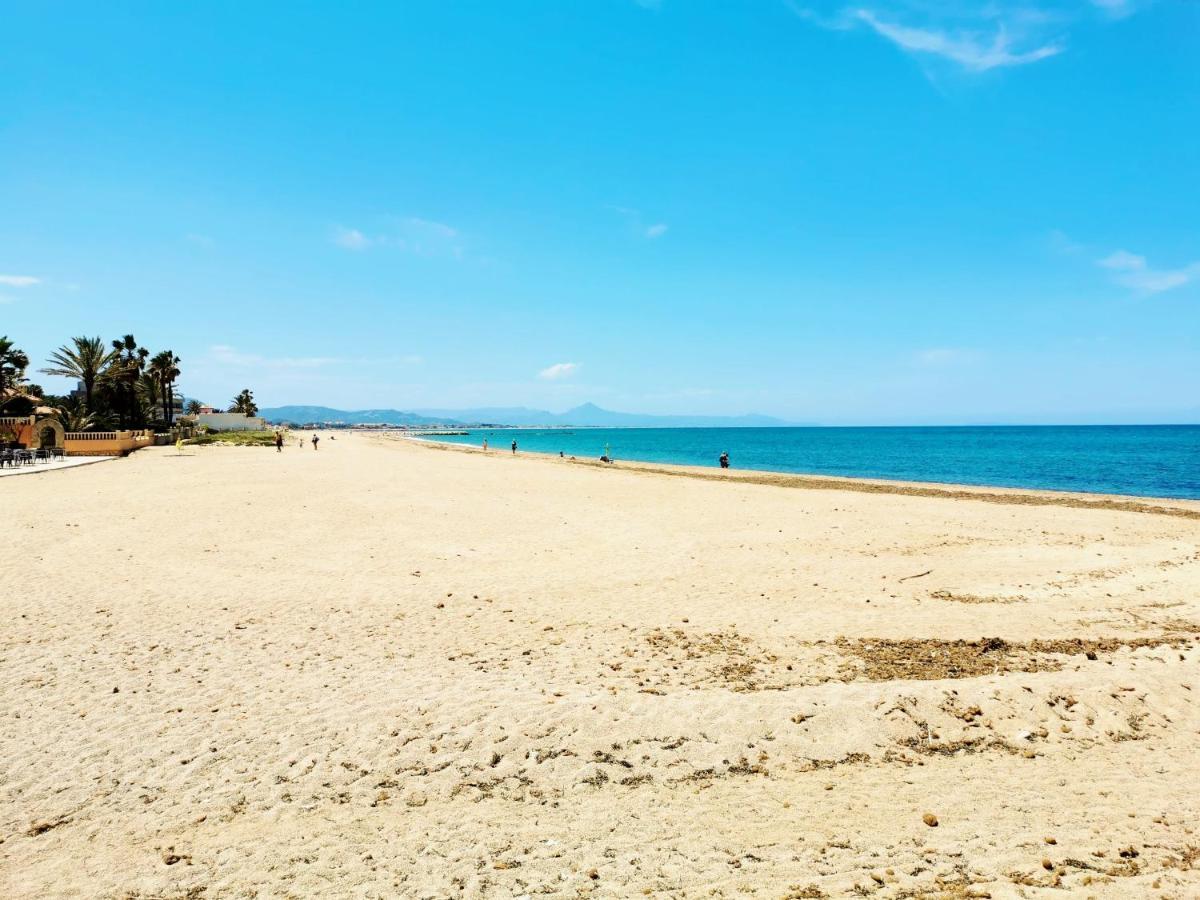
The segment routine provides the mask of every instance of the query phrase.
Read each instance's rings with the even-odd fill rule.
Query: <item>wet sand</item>
[[[0,542],[0,615],[0,895],[19,897],[364,897],[893,896],[1194,896],[1200,891],[1198,663],[1200,656],[1200,504],[860,482],[578,463],[342,434],[319,449],[151,448],[114,463],[0,482],[7,540]]]

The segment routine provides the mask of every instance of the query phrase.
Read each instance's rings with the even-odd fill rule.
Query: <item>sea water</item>
[[[607,453],[618,460],[717,467],[719,454],[728,451],[733,469],[1005,487],[1200,499],[1200,425],[1162,426],[1024,426],[728,428],[578,428],[520,429],[472,428],[466,435],[437,435],[430,439],[479,446],[486,437],[492,450],[509,452],[511,440],[517,440],[520,450],[596,459]]]

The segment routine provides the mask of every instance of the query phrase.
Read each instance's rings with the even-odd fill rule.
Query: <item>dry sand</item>
[[[116,463],[0,482],[5,537],[0,543],[0,897],[626,897],[1015,896],[1200,896],[1200,599],[1200,503],[1117,508],[1059,505],[1060,498],[864,492],[859,486],[698,479],[345,435],[311,449],[150,448]]]

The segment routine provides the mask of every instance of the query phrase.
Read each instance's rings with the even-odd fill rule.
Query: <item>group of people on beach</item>
[[[730,468],[730,458],[727,451],[723,451],[718,458],[718,463],[722,469],[726,469]],[[610,445],[606,443],[604,453],[600,458],[600,461],[610,464],[614,462],[611,452]],[[511,451],[514,457],[517,452],[518,448],[517,440],[514,438],[511,442]],[[488,449],[488,441],[486,437],[482,440],[482,450],[486,452]],[[560,458],[566,458],[564,453],[561,449],[559,453]],[[314,434],[314,443],[317,437]]]
[[[277,430],[274,437],[274,442],[277,452],[282,452],[284,441],[282,432]],[[318,434],[314,432],[310,440],[315,452],[318,448],[320,438]],[[305,441],[302,437],[298,443],[299,448],[303,449]]]

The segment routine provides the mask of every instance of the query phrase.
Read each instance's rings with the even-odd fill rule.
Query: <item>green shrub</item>
[[[275,431],[227,431],[225,432],[214,432],[197,436],[183,442],[188,446],[205,446],[215,444],[238,446],[254,446],[273,447],[275,442]]]

